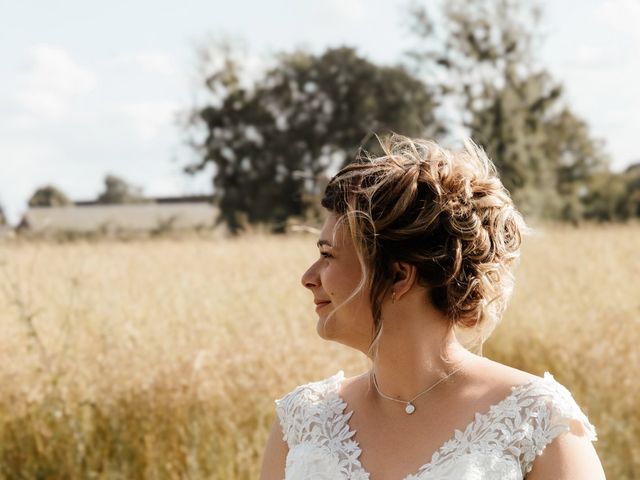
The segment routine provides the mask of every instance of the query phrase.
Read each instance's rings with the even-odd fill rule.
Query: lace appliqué
[[[545,372],[544,379],[531,397],[538,400],[525,411],[526,422],[529,427],[527,433],[522,439],[519,446],[520,450],[520,462],[524,476],[531,471],[535,458],[542,453],[547,445],[556,437],[571,430],[571,422],[576,421],[580,423],[585,431],[587,438],[591,441],[597,441],[597,433],[595,428],[580,408],[567,388],[555,380],[549,372]]]
[[[343,413],[346,405],[337,395],[339,383],[345,377],[342,370],[335,375],[327,379],[299,386],[282,398],[275,401],[276,409],[283,431],[283,440],[288,443],[289,449],[286,465],[286,480],[313,478],[319,480],[351,479],[358,480],[368,480],[370,475],[363,471],[359,461],[360,449],[355,441],[350,438],[356,433],[349,430],[347,422],[354,412]]]
[[[549,372],[545,372],[544,377],[512,388],[510,394],[483,414],[476,413],[474,420],[462,431],[455,429],[454,436],[433,453],[431,460],[403,480],[461,480],[522,480],[531,469],[535,459],[555,437],[570,430],[571,419],[582,422],[590,440],[597,440],[595,429],[575,402],[570,392],[555,380]],[[275,401],[285,440],[289,446],[285,475],[286,480],[319,479],[369,479],[369,473],[365,471],[358,459],[361,453],[360,445],[351,438],[356,432],[349,429],[348,421],[354,411],[344,413],[347,405],[337,394],[345,373],[341,370],[329,378],[299,386],[282,398]]]

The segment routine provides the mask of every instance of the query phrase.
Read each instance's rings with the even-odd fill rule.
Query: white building
[[[22,231],[27,231],[39,234],[63,232],[84,233],[96,232],[101,233],[146,233],[173,230],[213,229],[218,208],[211,205],[208,197],[177,197],[150,199],[144,203],[120,204],[99,204],[95,202],[77,202],[73,205],[56,207],[29,207],[17,228]]]

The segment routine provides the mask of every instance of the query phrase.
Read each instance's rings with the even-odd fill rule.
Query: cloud
[[[635,40],[636,44],[640,44],[640,31],[637,29],[640,22],[640,4],[635,0],[606,0],[597,9],[596,14],[605,20],[614,31],[625,33]]]
[[[640,57],[636,54],[640,46],[640,29],[636,29],[640,21],[640,4],[635,0],[599,0],[576,9],[574,21],[569,24],[565,21],[567,5],[557,2],[549,8],[554,8],[556,27],[547,51],[547,58],[554,72],[566,87],[565,94],[573,109],[588,122],[594,136],[604,139],[612,159],[612,169],[619,170],[639,157],[633,131],[637,126],[636,112],[640,110],[640,96],[633,80],[640,77]]]
[[[154,102],[130,103],[117,107],[116,111],[124,115],[134,128],[139,138],[142,142],[146,143],[154,139],[165,128],[171,126],[173,118],[179,107],[175,102],[163,101],[158,101]]]
[[[345,18],[353,19],[361,17],[365,12],[365,5],[364,0],[328,0],[326,3],[328,8],[338,16]]]
[[[320,16],[326,21],[353,21],[362,18],[366,12],[366,8],[364,0],[326,0],[317,5],[317,10]]]
[[[183,104],[184,92],[188,90],[185,77],[170,54],[158,51],[132,51],[115,58],[92,58],[90,65],[79,61],[73,51],[50,45],[36,45],[22,49],[21,56],[27,59],[22,69],[0,79],[3,87],[0,91],[0,172],[0,202],[11,223],[17,222],[35,188],[46,183],[55,183],[74,200],[93,198],[102,187],[102,178],[109,171],[147,187],[148,181],[157,195],[176,193],[192,187],[169,179],[184,176],[170,160],[180,142],[173,118]]]
[[[30,58],[27,70],[22,76],[21,86],[16,96],[18,105],[24,109],[26,114],[45,119],[60,119],[69,113],[71,103],[75,97],[81,96],[95,89],[98,83],[96,75],[91,71],[80,66],[67,51],[61,48],[48,45],[39,45],[31,48],[28,54]]]
[[[601,44],[597,45],[591,44],[583,44],[578,46],[573,57],[568,60],[568,65],[580,69],[616,68],[620,65],[625,53],[618,49],[607,48]]]
[[[180,70],[177,62],[173,55],[160,51],[140,51],[121,55],[115,58],[112,63],[116,68],[125,67],[131,67],[148,73],[168,76],[173,75],[180,74]]]

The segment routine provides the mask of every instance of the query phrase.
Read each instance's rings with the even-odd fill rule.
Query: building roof
[[[213,227],[217,212],[217,208],[206,202],[187,202],[173,203],[148,203],[107,205],[101,204],[64,206],[60,207],[32,207],[24,214],[20,227],[34,232],[55,231],[64,231],[87,232],[103,230],[110,231],[126,230],[131,231],[148,231],[165,228],[174,229],[209,228]]]
[[[191,195],[187,196],[157,197],[143,198],[144,202],[165,204],[170,203],[170,204],[181,203],[212,203],[213,195]],[[73,204],[77,206],[101,206],[105,204],[96,200],[89,200],[87,201],[74,201]]]

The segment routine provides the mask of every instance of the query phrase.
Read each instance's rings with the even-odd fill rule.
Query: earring
[[[392,295],[391,300],[392,298],[392,304],[396,303],[395,302],[395,295],[396,295],[395,291],[392,291]]]

